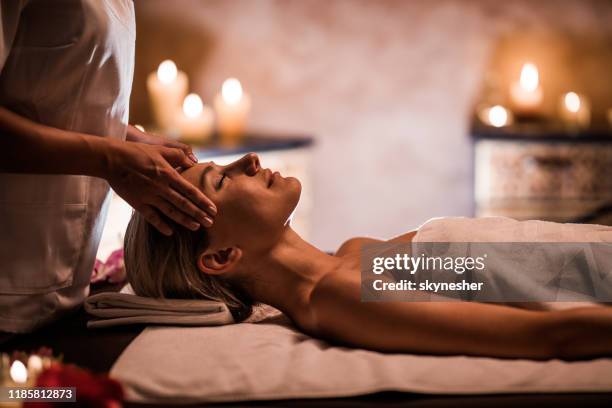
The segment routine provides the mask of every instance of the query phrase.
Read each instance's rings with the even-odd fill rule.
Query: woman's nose
[[[236,162],[234,163],[236,170],[244,172],[247,176],[254,176],[260,169],[260,163],[258,155],[254,153],[248,153]]]
[[[250,176],[252,176],[256,174],[260,169],[261,168],[259,158],[257,154],[253,153],[250,153],[246,155],[247,159],[247,165],[245,169],[246,174]]]

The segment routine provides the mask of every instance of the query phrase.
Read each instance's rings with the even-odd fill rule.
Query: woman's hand
[[[212,218],[216,213],[216,208],[210,199],[180,175],[176,168],[188,168],[194,165],[196,161],[188,156],[183,149],[135,142],[121,142],[112,144],[112,149],[107,156],[107,165],[106,178],[113,190],[141,214],[163,234],[172,235],[172,228],[161,218],[160,213],[191,230],[197,230],[200,225],[207,226],[212,225]]]
[[[169,137],[145,132],[140,130],[132,125],[128,125],[126,136],[126,140],[130,141],[176,148],[183,150],[185,154],[195,162],[197,162],[197,158],[193,153],[191,146],[187,145]]]

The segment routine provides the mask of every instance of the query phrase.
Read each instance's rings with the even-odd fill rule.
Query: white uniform
[[[62,129],[121,139],[125,138],[133,73],[135,37],[134,7],[132,0],[0,0],[0,105],[18,114],[40,123]],[[77,307],[89,293],[89,281],[105,218],[109,195],[109,186],[105,180],[83,176],[15,174],[0,173],[0,331],[27,332],[52,320],[63,312]]]

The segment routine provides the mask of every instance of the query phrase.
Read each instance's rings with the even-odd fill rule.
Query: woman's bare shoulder
[[[360,251],[363,245],[365,244],[382,243],[386,242],[395,243],[407,243],[411,242],[417,231],[413,230],[388,240],[377,239],[369,237],[354,237],[347,240],[341,245],[334,255],[340,257]]]
[[[344,256],[348,254],[356,252],[360,250],[363,244],[374,243],[379,243],[384,242],[383,240],[366,237],[354,237],[345,241],[339,248],[334,255],[340,257]]]

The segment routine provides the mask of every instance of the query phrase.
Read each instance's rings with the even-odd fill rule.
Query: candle
[[[560,102],[560,115],[562,119],[569,127],[580,128],[586,128],[590,125],[591,115],[590,105],[586,97],[575,92],[569,92],[564,94]]]
[[[482,108],[478,113],[478,117],[484,124],[495,127],[501,127],[506,126],[511,124],[513,120],[512,113],[507,110],[507,109],[500,105],[494,105],[496,106]]]
[[[178,70],[174,62],[170,60],[165,60],[159,66],[156,72],[150,73],[147,79],[147,88],[154,117],[156,123],[161,130],[166,131],[173,128],[176,111],[180,107],[188,89],[188,80],[187,75],[183,72]]]
[[[250,98],[243,90],[239,81],[233,77],[224,81],[222,86],[221,93],[216,95],[214,102],[215,111],[217,115],[217,122],[219,131],[224,142],[229,143],[235,143],[242,134],[251,105]]]
[[[25,365],[19,360],[15,360],[12,364],[10,368],[10,376],[12,381],[16,384],[26,384],[28,377],[28,373]]]
[[[208,138],[212,133],[214,120],[214,114],[211,108],[203,105],[201,98],[196,94],[191,93],[185,97],[182,107],[182,111],[179,112],[176,123],[181,140],[187,142],[202,142]]]
[[[511,85],[510,92],[511,99],[517,112],[526,113],[533,113],[537,111],[542,101],[543,95],[542,89],[539,83],[539,74],[536,66],[531,63],[525,63],[522,68],[519,80]]]

